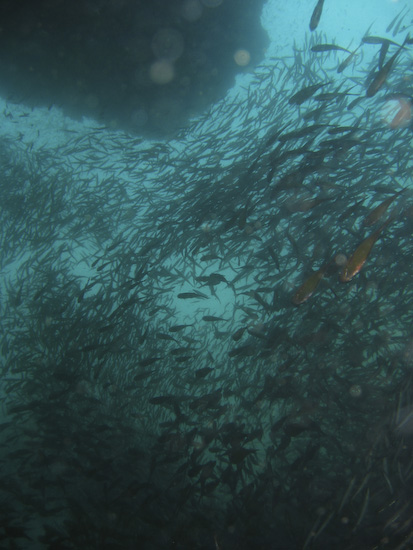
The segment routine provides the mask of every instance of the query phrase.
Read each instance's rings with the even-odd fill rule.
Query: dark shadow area
[[[73,2],[62,0],[3,0],[0,4],[0,92],[10,100],[32,106],[60,106],[70,117],[90,116],[113,128],[122,128],[134,133],[159,137],[171,135],[193,115],[200,112],[222,97],[233,83],[236,74],[250,69],[261,59],[268,40],[259,22],[263,0],[213,0],[84,0]],[[236,60],[233,56],[241,49]]]

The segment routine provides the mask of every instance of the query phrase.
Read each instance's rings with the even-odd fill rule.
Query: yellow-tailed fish
[[[366,261],[375,243],[384,229],[390,222],[394,218],[389,218],[386,222],[381,225],[375,232],[362,241],[350,258],[349,258],[344,266],[340,275],[340,282],[349,282],[353,277],[359,273]]]
[[[326,264],[307,278],[305,282],[299,287],[292,298],[293,305],[300,305],[308,300],[312,296],[321,280],[324,276],[328,267],[330,266],[331,262],[329,262]]]
[[[373,225],[378,222],[385,213],[394,200],[405,190],[403,189],[396,193],[392,196],[386,199],[376,207],[367,215],[363,221],[363,225],[367,227]]]

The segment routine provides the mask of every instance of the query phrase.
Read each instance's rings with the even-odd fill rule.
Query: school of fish
[[[51,149],[28,147],[21,140],[0,139],[1,180],[0,267],[4,279],[1,293],[0,546],[5,549],[62,550],[196,549],[203,550],[326,550],[407,550],[413,547],[413,339],[411,316],[413,305],[413,240],[412,121],[391,125],[379,116],[385,101],[412,103],[412,10],[402,10],[386,29],[392,39],[365,33],[356,48],[340,46],[319,31],[325,2],[317,1],[302,42],[293,46],[290,56],[265,60],[256,67],[249,87],[230,101],[224,99],[196,118],[171,141],[148,144],[142,138],[96,126]]]

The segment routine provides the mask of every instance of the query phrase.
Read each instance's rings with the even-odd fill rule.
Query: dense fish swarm
[[[1,267],[4,281],[1,305],[0,544],[2,548],[59,549],[347,549],[407,549],[413,546],[413,337],[411,319],[413,305],[411,160],[412,134],[408,125],[387,126],[378,115],[384,102],[402,96],[408,103],[412,70],[410,43],[401,50],[393,44],[381,68],[397,52],[391,72],[372,99],[365,95],[377,72],[381,44],[364,42],[348,68],[341,65],[348,53],[332,48],[310,48],[327,41],[316,31],[289,57],[269,60],[258,67],[246,91],[219,103],[171,142],[148,145],[136,138],[95,127],[54,148],[34,149],[4,137],[1,142]],[[375,50],[376,54],[369,63],[362,56]]]

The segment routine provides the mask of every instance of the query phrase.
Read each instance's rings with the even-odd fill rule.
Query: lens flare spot
[[[155,62],[151,65],[150,70],[150,77],[153,82],[157,84],[167,84],[173,80],[174,76],[174,69],[173,64],[169,61],[164,59]]]
[[[243,49],[240,49],[235,52],[234,57],[235,63],[240,66],[247,66],[250,62],[251,58],[250,54],[247,50]]]

